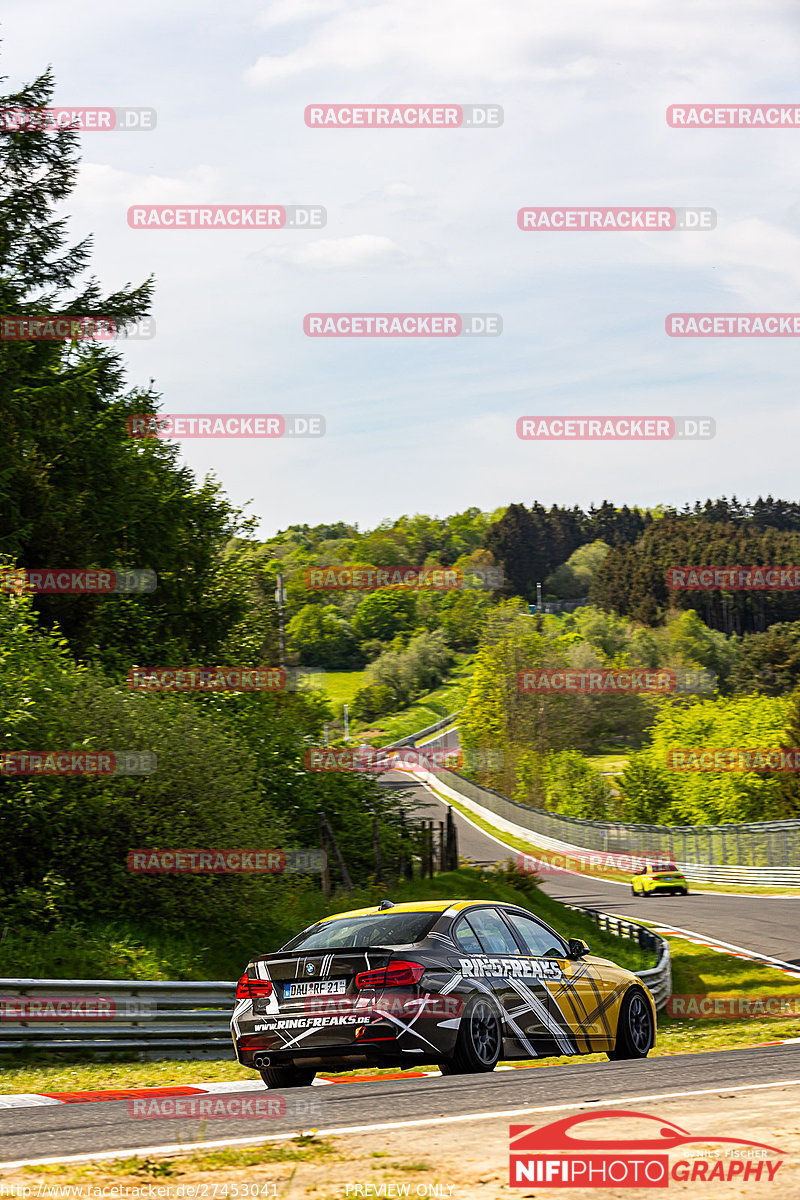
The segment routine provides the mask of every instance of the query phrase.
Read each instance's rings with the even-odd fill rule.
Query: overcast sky
[[[675,504],[712,494],[797,496],[797,339],[675,339],[664,332],[668,312],[800,312],[800,129],[669,129],[665,109],[679,102],[800,102],[800,20],[796,3],[743,0],[733,7],[714,2],[476,0],[278,0],[274,4],[197,1],[4,0],[1,69],[14,89],[53,64],[57,105],[151,106],[159,113],[154,133],[83,133],[81,182],[69,205],[72,238],[95,234],[94,268],[107,290],[156,275],[155,339],[125,346],[131,386],[155,381],[167,412],[321,412],[328,434],[317,441],[183,441],[184,458],[199,475],[214,471],[235,503],[251,502],[265,535],[294,522],[356,521],[363,527],[416,510],[443,516],[473,505],[489,510],[509,502]],[[536,443],[517,440],[516,419],[529,414],[710,414],[718,427],[714,440],[689,443]],[[302,332],[306,312],[499,312],[505,325],[501,337],[440,339],[311,339]],[[520,232],[515,215],[523,205],[712,206],[719,216],[714,232]],[[504,108],[503,127],[490,129],[310,129],[303,124],[306,104],[349,102],[493,103]],[[323,230],[131,230],[126,209],[134,204],[320,204],[328,211]]]

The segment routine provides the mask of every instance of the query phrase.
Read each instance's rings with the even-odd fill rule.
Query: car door
[[[563,1034],[577,1042],[577,1052],[585,1053],[592,1049],[603,1050],[613,1045],[615,1001],[613,985],[605,981],[600,971],[584,959],[576,960],[569,957],[567,944],[560,936],[532,915],[521,910],[504,909],[503,914],[519,940],[529,954],[558,968],[559,978],[545,984],[549,994],[547,1008],[551,1018],[549,1031],[559,1045]]]
[[[546,993],[538,977],[540,969],[524,951],[499,910],[492,906],[481,906],[467,910],[455,925],[453,933],[456,944],[470,957],[459,959],[459,968],[466,983],[473,979],[477,990],[488,990],[493,994],[503,1012],[508,1054],[512,1056],[534,1055],[545,1037],[547,1026]]]

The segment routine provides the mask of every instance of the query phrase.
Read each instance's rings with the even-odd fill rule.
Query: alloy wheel
[[[499,1053],[500,1034],[499,1025],[494,1010],[488,1002],[478,1001],[474,1007],[470,1019],[470,1031],[473,1047],[477,1057],[484,1063],[490,1063],[496,1060]]]
[[[644,998],[638,994],[631,997],[628,1012],[628,1022],[631,1040],[637,1050],[643,1052],[650,1048],[652,1033],[652,1021],[651,1014]]]

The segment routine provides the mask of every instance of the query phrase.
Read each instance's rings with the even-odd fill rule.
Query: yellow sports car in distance
[[[675,894],[684,896],[688,894],[688,883],[686,878],[677,868],[674,862],[667,860],[649,860],[642,871],[633,876],[631,883],[631,890],[633,895],[645,898],[655,895]]]

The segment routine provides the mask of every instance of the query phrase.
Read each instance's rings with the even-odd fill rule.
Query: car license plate
[[[326,980],[322,979],[311,982],[299,982],[287,983],[284,988],[284,995],[286,999],[309,996],[320,996],[345,993],[346,989],[346,981],[342,979],[334,979]]]

